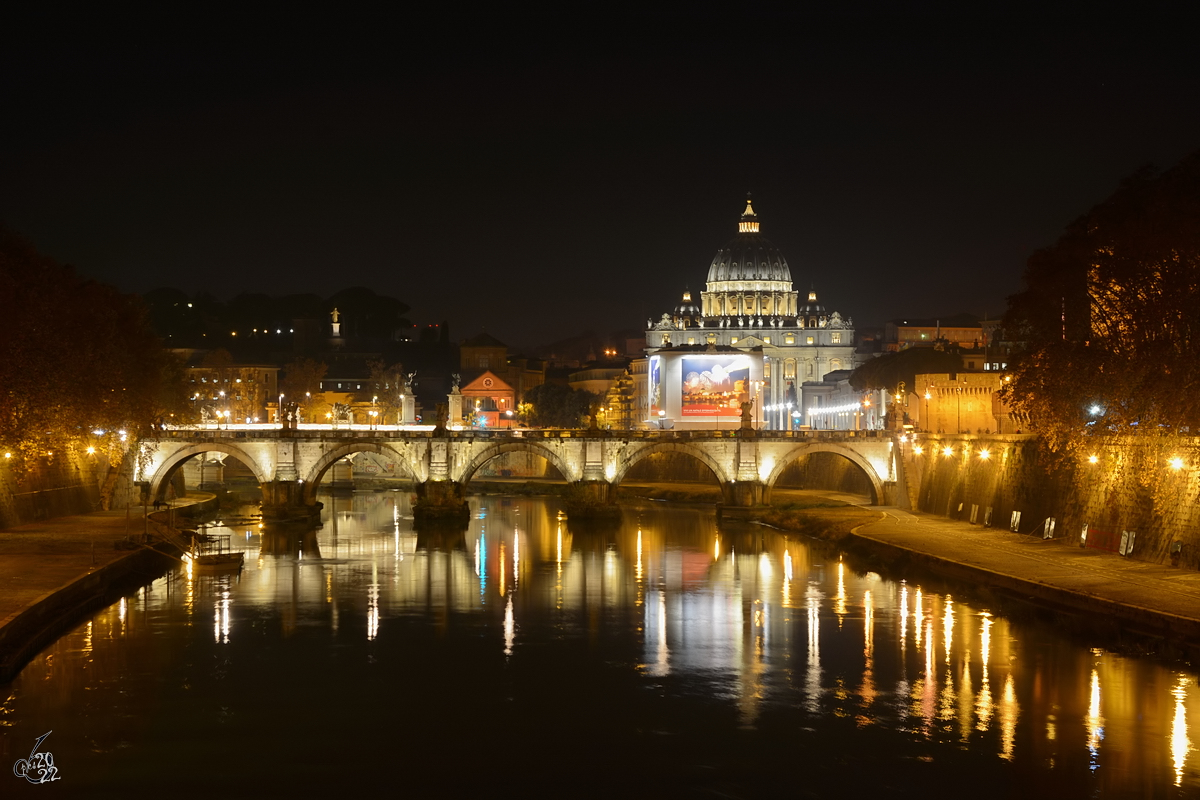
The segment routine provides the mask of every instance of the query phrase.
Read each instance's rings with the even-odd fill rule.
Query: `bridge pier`
[[[430,479],[416,484],[417,500],[413,508],[414,521],[447,520],[459,519],[466,520],[469,516],[469,509],[465,496],[465,485],[454,481]]]
[[[303,481],[285,480],[271,480],[260,483],[263,498],[262,505],[263,522],[316,524],[320,519],[320,514],[323,504],[317,501],[306,502],[304,495],[304,485]]]
[[[723,486],[724,501],[727,506],[747,508],[762,505],[765,497],[766,487],[762,481],[730,481]]]

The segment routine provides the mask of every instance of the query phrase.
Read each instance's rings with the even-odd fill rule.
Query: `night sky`
[[[592,330],[636,328],[674,306],[684,288],[700,291],[714,252],[732,236],[749,191],[766,235],[786,256],[796,285],[865,327],[899,316],[1001,315],[1027,258],[1144,164],[1167,167],[1200,147],[1200,76],[1191,27],[1181,19],[1009,17],[756,16],[750,4],[734,15],[640,17],[366,17],[336,20],[139,20],[27,21],[8,26],[0,59],[0,219],[50,255],[127,292],[170,286],[229,299],[241,292],[329,294],[355,284],[403,299],[417,325],[447,320],[456,341],[483,329],[520,348]]]

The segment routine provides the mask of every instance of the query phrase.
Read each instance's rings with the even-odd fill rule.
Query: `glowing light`
[[[1182,458],[1176,456],[1169,459],[1168,463],[1172,469],[1177,471],[1182,469],[1184,465]]]
[[[988,449],[984,449],[979,452],[979,458],[982,460],[988,460],[990,457],[990,453]]]
[[[1098,673],[1094,668],[1091,674],[1091,689],[1088,715],[1086,719],[1088,738],[1087,746],[1091,756],[1090,768],[1093,772],[1099,767],[1098,758],[1099,743],[1104,737],[1104,720],[1100,710],[1101,693]]]
[[[1093,454],[1088,457],[1088,461],[1090,464],[1094,464],[1098,463],[1099,459],[1097,455]]]
[[[950,446],[946,446],[943,450],[943,455],[948,457],[953,455],[953,448]]]
[[[88,455],[94,455],[95,453],[95,448],[96,447],[91,446],[87,447],[86,451]]]
[[[919,445],[914,445],[913,450],[914,454],[919,456],[923,454],[923,448]]]

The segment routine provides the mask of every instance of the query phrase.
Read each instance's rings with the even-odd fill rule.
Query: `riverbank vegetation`
[[[127,445],[185,406],[181,367],[152,332],[141,300],[76,274],[75,270],[38,253],[31,243],[10,230],[0,229],[0,316],[5,322],[4,352],[0,362],[0,450],[7,465],[18,470],[38,460],[73,452],[119,460]]]

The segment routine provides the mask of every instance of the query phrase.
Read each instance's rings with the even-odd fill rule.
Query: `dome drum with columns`
[[[697,307],[691,291],[685,291],[673,314],[663,314],[658,322],[647,321],[647,354],[669,359],[672,353],[698,347],[717,346],[737,348],[753,354],[761,351],[761,397],[756,397],[756,415],[763,426],[774,429],[792,428],[791,412],[801,406],[802,383],[821,380],[828,372],[855,367],[853,324],[838,313],[826,310],[812,290],[803,301],[793,287],[791,271],[781,252],[763,236],[752,203],[748,198],[735,237],[719,250],[709,266],[706,285]],[[698,420],[691,427],[706,427]]]

